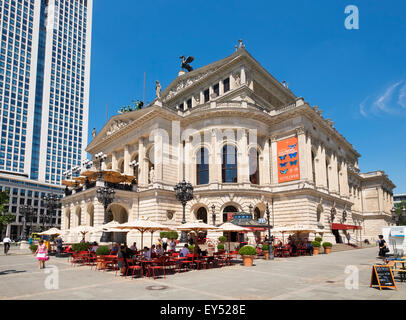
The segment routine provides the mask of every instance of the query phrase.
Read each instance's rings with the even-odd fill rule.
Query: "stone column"
[[[223,80],[220,80],[219,83],[219,95],[223,95],[224,93],[224,85]]]
[[[185,148],[184,152],[185,156],[184,155],[185,167],[185,180],[188,182],[192,181],[191,180],[191,168],[190,170],[191,164],[191,154],[190,137],[187,137],[185,141]]]
[[[348,172],[348,167],[346,162],[344,161],[346,160],[342,160],[341,163],[340,183],[340,194],[345,197],[349,197],[349,191]]]
[[[266,137],[263,152],[263,157],[262,166],[259,168],[260,172],[260,184],[263,185],[269,185],[271,182],[271,151],[270,146],[269,139],[270,138]]]
[[[115,171],[119,171],[118,165],[117,152],[113,152],[112,155],[112,170]]]
[[[247,84],[246,83],[246,73],[245,66],[242,66],[241,71],[241,85]]]
[[[131,161],[131,155],[129,151],[129,145],[125,145],[124,150],[124,174],[129,175],[131,175],[133,173],[130,166],[129,165]]]
[[[326,155],[324,146],[320,143],[317,150],[316,163],[316,186],[319,187],[323,188],[327,190],[327,180],[326,159]]]
[[[241,183],[250,183],[249,174],[249,165],[248,142],[248,134],[246,130],[245,129],[243,130],[238,130],[237,134],[239,135],[238,139],[238,143],[239,147],[237,151],[238,152],[237,157],[237,166],[238,182]]]
[[[162,183],[163,177],[163,138],[160,134],[156,134],[154,137],[154,176],[155,182],[157,182]]]
[[[144,187],[148,185],[148,161],[146,153],[145,138],[140,137],[139,142],[139,156],[138,154],[139,168],[138,185],[140,186],[144,186]]]
[[[303,180],[308,179],[308,172],[306,152],[307,147],[306,142],[306,138],[304,128],[302,127],[303,128],[298,128],[296,131],[298,139],[299,160],[300,179]]]
[[[305,158],[307,166],[307,179],[312,182],[315,183],[315,181],[313,181],[313,167],[312,150],[312,142],[311,135],[308,133],[307,132],[306,139],[306,153]]]
[[[209,175],[210,183],[219,183],[219,179],[217,169],[217,161],[218,163],[217,155],[218,151],[217,148],[216,135],[216,131],[212,129],[211,136],[211,150],[209,164],[210,162],[209,169]]]
[[[102,204],[95,198],[93,202],[94,206],[94,226],[99,226],[103,225],[104,219],[104,208]]]
[[[277,138],[275,137],[271,137],[271,184],[278,184],[278,170],[277,151]]]
[[[339,193],[339,185],[338,187],[339,182],[338,169],[338,165],[337,158],[335,154],[332,154],[331,158],[331,162],[330,167],[331,165],[331,170],[329,170],[329,177],[330,187],[330,191],[334,193]]]

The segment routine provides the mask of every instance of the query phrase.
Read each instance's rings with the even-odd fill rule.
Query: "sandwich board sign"
[[[374,265],[372,271],[371,279],[371,283],[370,287],[375,286],[379,286],[379,289],[382,290],[382,288],[393,288],[396,290],[398,290],[396,285],[392,271],[390,266],[386,265]]]

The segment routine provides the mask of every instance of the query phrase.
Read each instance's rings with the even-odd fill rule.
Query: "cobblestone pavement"
[[[228,267],[179,273],[154,280],[145,278],[132,280],[117,276],[112,272],[93,271],[87,266],[71,266],[67,259],[51,257],[46,269],[39,270],[34,255],[0,255],[0,299],[7,300],[51,300],[55,299],[74,300],[110,299],[165,300],[236,300],[240,299],[249,300],[293,300],[297,299],[326,300],[395,300],[406,299],[406,282],[402,283],[397,280],[398,291],[387,289],[381,291],[377,288],[370,288],[372,265],[381,261],[376,258],[377,252],[376,248],[371,248],[310,257],[278,258],[272,261],[256,260],[254,267],[244,267],[239,264]],[[346,269],[351,270],[359,270],[359,289],[346,289],[345,283],[347,278],[355,275],[345,273]],[[348,283],[353,283],[349,278]]]

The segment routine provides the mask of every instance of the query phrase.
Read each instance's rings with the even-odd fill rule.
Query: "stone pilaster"
[[[304,128],[298,128],[296,131],[298,139],[299,160],[300,179],[308,179],[308,170],[306,158],[307,145],[306,144],[306,138]]]
[[[145,138],[140,137],[139,142],[139,154],[138,158],[139,164],[139,168],[138,185],[144,187],[148,185],[148,160],[146,152]]]
[[[129,165],[131,161],[131,155],[129,151],[129,145],[125,145],[124,150],[124,174],[128,175],[132,175],[133,173],[130,166]]]
[[[262,166],[260,166],[260,184],[263,185],[269,185],[271,182],[271,151],[269,138],[266,138],[264,144]]]
[[[237,153],[238,151],[237,160],[237,166],[238,178],[240,183],[250,183],[249,176],[249,165],[248,142],[248,134],[246,130],[238,130],[238,136],[239,134],[238,141],[239,147]]]
[[[277,151],[277,138],[275,137],[271,137],[271,184],[278,184],[278,170]]]

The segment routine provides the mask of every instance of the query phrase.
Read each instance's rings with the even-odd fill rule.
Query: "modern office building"
[[[402,202],[406,202],[406,194],[396,194],[398,195],[394,195],[394,202],[395,206],[401,203]]]
[[[182,71],[162,93],[157,84],[156,99],[145,108],[113,116],[86,148],[92,156],[95,168],[81,174],[97,178],[98,159],[104,159],[101,167],[109,176],[113,172],[123,174],[109,179],[113,183],[133,174],[138,187],[117,183],[110,185],[116,190],[113,202],[105,209],[98,199],[97,184],[87,183],[65,196],[62,201],[62,229],[71,229],[79,225],[99,226],[113,220],[120,223],[145,218],[174,227],[181,224],[183,217],[182,205],[175,197],[174,186],[184,179],[194,186],[194,198],[186,204],[186,222],[201,220],[210,224],[219,224],[229,220],[233,213],[250,213],[255,220],[262,221],[267,218],[267,204],[270,212],[270,223],[274,228],[272,233],[282,240],[284,230],[306,230],[301,235],[312,238],[319,233],[327,242],[340,243],[350,236],[352,243],[357,244],[366,239],[374,241],[384,226],[394,225],[391,215],[394,185],[384,171],[361,173],[358,165],[359,153],[337,130],[331,120],[323,118],[321,110],[297,96],[262,67],[240,43],[240,48],[230,56],[187,73]],[[126,242],[140,241],[140,234],[129,234]],[[255,236],[265,236],[254,228]],[[73,236],[67,240],[80,241]]]
[[[1,36],[0,69],[0,119],[2,127],[0,149],[0,175],[16,175],[16,181],[21,177],[49,186],[60,186],[63,172],[79,165],[86,156],[85,148],[87,144],[89,96],[92,13],[92,0],[0,0]]]

